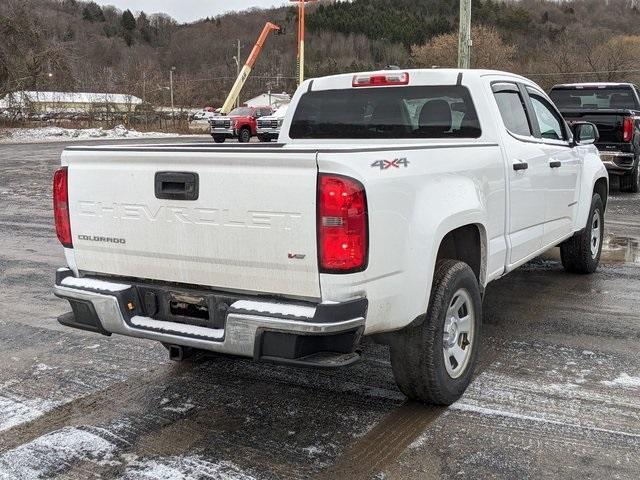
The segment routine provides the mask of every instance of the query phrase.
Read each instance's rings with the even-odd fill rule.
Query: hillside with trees
[[[244,61],[265,21],[273,21],[286,29],[286,35],[271,37],[243,93],[244,98],[267,90],[292,92],[296,84],[296,8],[292,7],[264,10],[258,9],[203,19],[189,24],[180,24],[167,15],[116,9],[78,0],[3,0],[0,4],[0,97],[6,92],[25,89],[127,93],[136,95],[156,105],[168,105],[169,70],[175,66],[175,101],[182,106],[220,105],[236,76],[236,41],[240,39]],[[640,57],[640,14],[637,0],[522,0],[518,1],[474,0],[474,31],[473,66],[508,69],[527,75],[545,86],[558,81],[600,80],[635,80],[639,75],[636,59]],[[392,64],[407,67],[455,66],[456,60],[458,0],[354,0],[350,2],[324,1],[308,10],[307,76],[380,68]]]

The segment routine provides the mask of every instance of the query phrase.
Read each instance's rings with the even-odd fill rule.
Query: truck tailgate
[[[68,165],[70,218],[77,269],[84,271],[206,286],[237,291],[247,291],[308,298],[320,298],[316,237],[316,194],[317,168],[315,152],[290,152],[271,149],[160,148],[104,149],[68,149],[63,155],[63,165]],[[198,175],[198,198],[194,200],[158,198],[155,175],[159,172],[180,172]],[[167,184],[169,190],[177,185]]]
[[[626,111],[606,110],[587,110],[578,112],[571,110],[561,112],[567,121],[585,121],[594,123],[597,127],[600,135],[598,143],[619,143],[623,142],[623,122],[625,115],[631,116],[631,113]]]

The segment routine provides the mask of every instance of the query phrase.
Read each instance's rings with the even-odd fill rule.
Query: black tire
[[[640,190],[640,166],[636,165],[630,173],[626,175],[620,177],[620,190],[624,192],[634,193],[638,193]]]
[[[410,399],[437,405],[450,405],[460,398],[471,381],[477,358],[481,326],[482,305],[480,291],[476,277],[470,267],[465,263],[453,260],[441,260],[436,265],[431,296],[426,316],[420,321],[395,334],[391,344],[391,361],[393,373],[399,389]],[[445,323],[449,322],[449,310],[461,291],[465,291],[472,310],[469,314],[473,328],[472,335],[466,338],[471,342],[465,346],[471,349],[466,355],[463,365],[458,364],[460,370],[453,376],[448,372],[446,361],[451,362],[452,357],[445,361]],[[464,341],[464,337],[457,332],[454,346]]]
[[[561,259],[563,266],[567,272],[583,274],[590,274],[595,272],[599,265],[604,234],[604,209],[602,200],[599,194],[594,193],[588,218],[586,227],[564,242],[560,245]],[[597,236],[594,228],[595,216],[597,212]]]
[[[258,135],[258,140],[261,142],[271,142],[271,138],[268,136],[262,135]]]
[[[249,128],[242,128],[239,132],[238,137],[238,141],[241,143],[246,143],[250,142],[251,138],[251,132]]]
[[[215,143],[223,143],[225,142],[226,138],[225,136],[217,135],[212,135],[213,138]]]

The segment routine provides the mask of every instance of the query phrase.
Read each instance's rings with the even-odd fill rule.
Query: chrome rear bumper
[[[622,173],[632,170],[634,165],[634,153],[611,151],[606,152],[600,152],[601,159],[607,170]]]
[[[213,328],[163,320],[146,316],[139,304],[144,303],[137,294],[135,285],[88,278],[74,278],[69,271],[60,271],[53,291],[56,296],[70,301],[72,307],[80,305],[83,312],[91,312],[81,316],[75,307],[75,313],[60,317],[59,321],[66,325],[109,335],[118,334],[227,354],[260,359],[262,346],[259,341],[267,331],[291,337],[329,336],[353,332],[356,344],[364,330],[366,311],[366,299],[359,299],[357,308],[338,308],[347,304],[323,304],[304,306],[294,302],[288,303],[246,299],[237,301],[231,304],[221,328]],[[327,317],[327,312],[339,313],[335,319]],[[98,324],[93,325],[94,319]]]

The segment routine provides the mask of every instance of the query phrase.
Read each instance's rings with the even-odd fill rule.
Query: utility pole
[[[304,80],[304,60],[305,48],[304,44],[305,36],[305,6],[306,2],[318,1],[316,0],[290,0],[290,1],[298,3],[298,59],[299,77],[299,86]]]
[[[174,117],[174,100],[173,79],[173,74],[176,69],[176,67],[171,67],[170,72],[170,92],[171,102],[172,120]]]
[[[305,8],[305,0],[301,0],[299,3],[299,85],[303,83],[304,79],[304,63],[305,57],[304,58],[305,49],[304,51],[305,29],[305,15],[306,17]]]
[[[465,69],[469,69],[471,65],[470,59],[472,42],[471,37],[471,0],[460,0],[460,15],[459,36],[458,59],[458,68]]]
[[[240,68],[241,48],[241,44],[240,39],[237,39],[237,56],[234,57],[236,64],[237,69],[236,74],[236,78],[239,76],[240,72]],[[239,93],[236,102],[236,108],[240,107],[240,95]]]
[[[143,103],[146,103],[146,71],[143,71]]]

